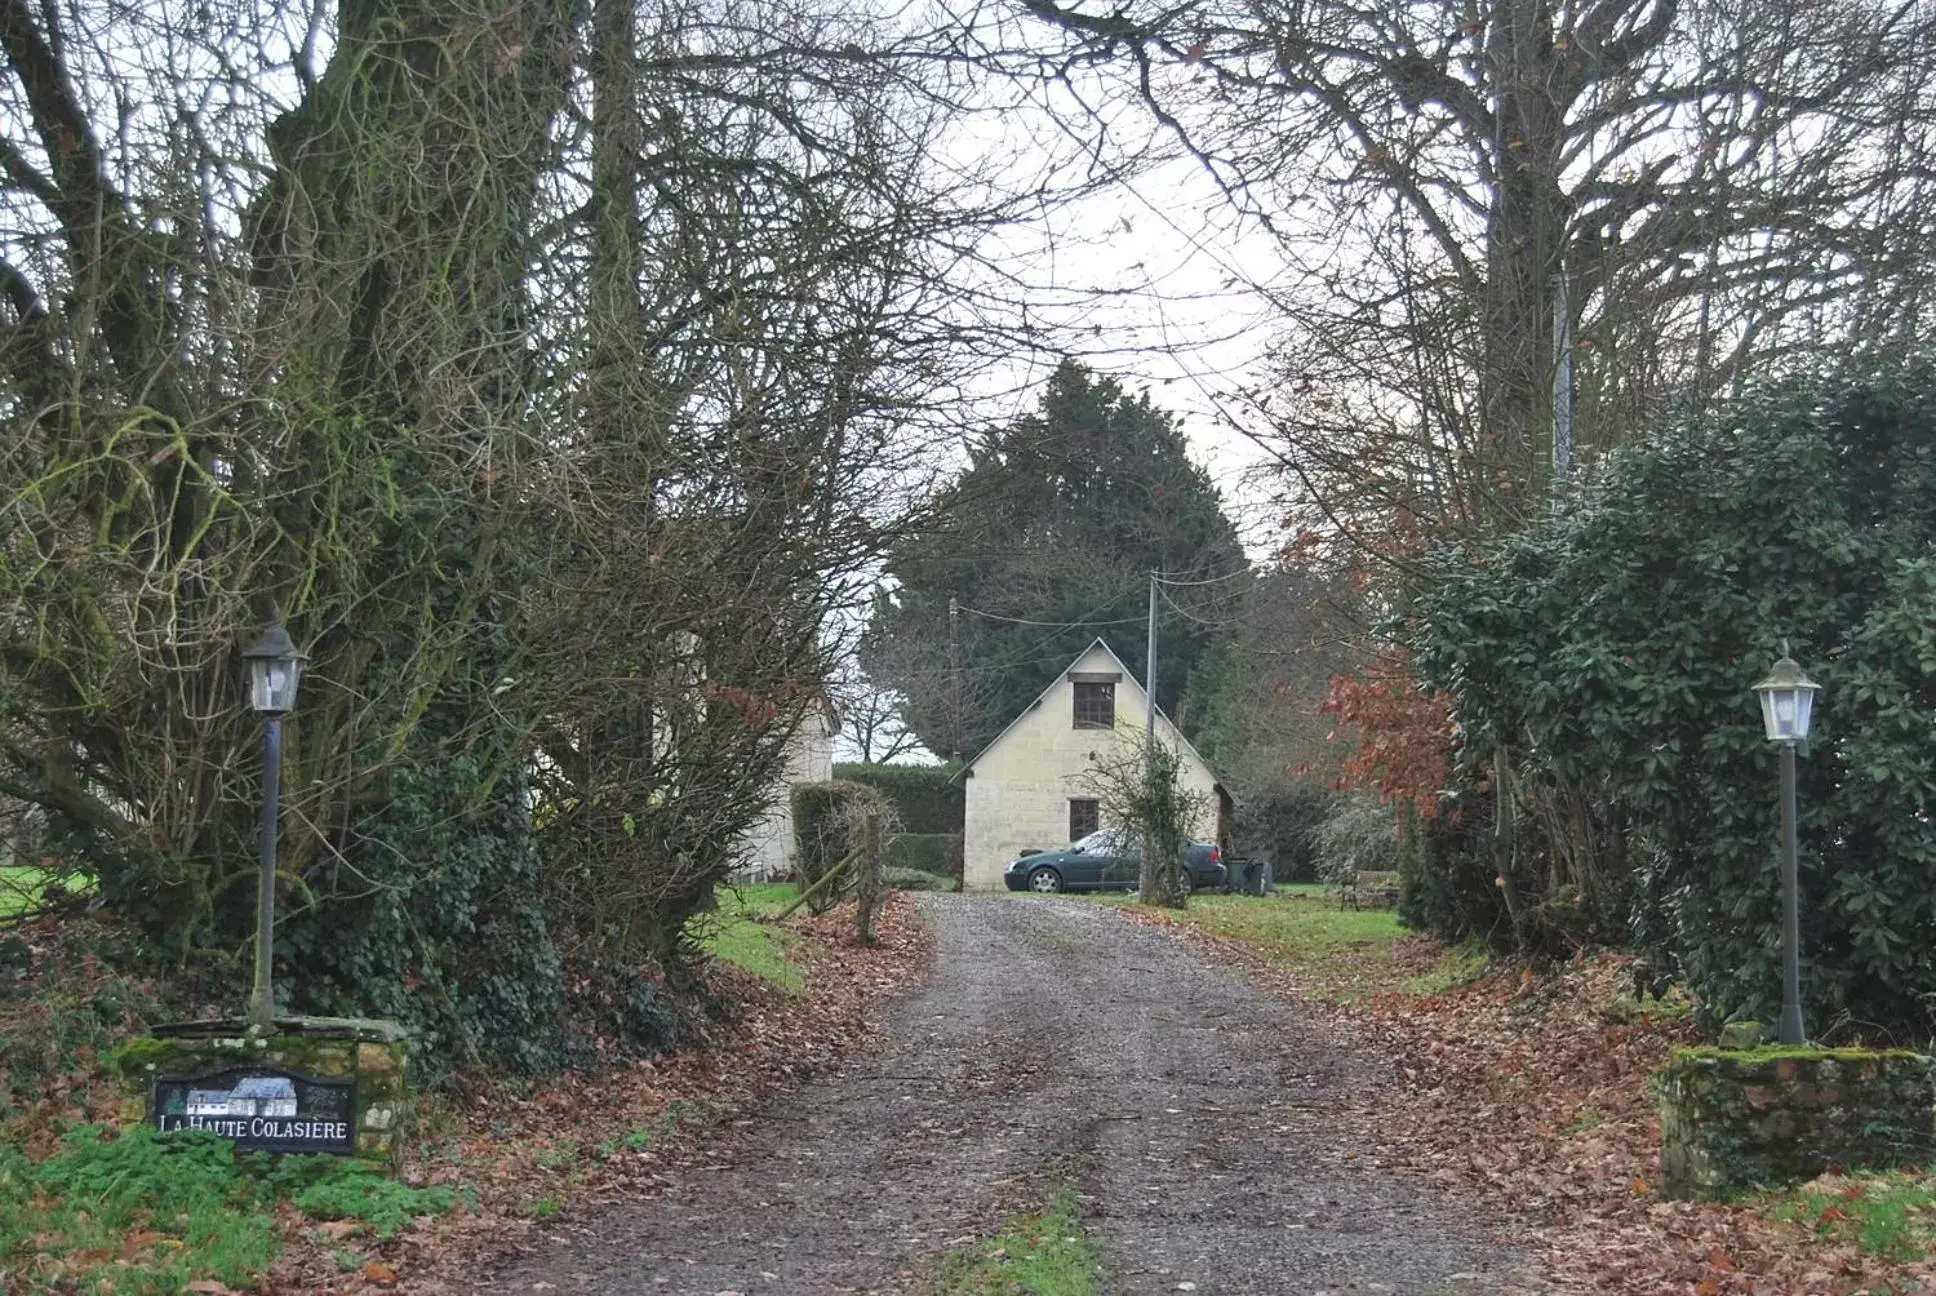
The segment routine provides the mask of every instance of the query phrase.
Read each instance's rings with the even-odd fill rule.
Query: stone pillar
[[[1663,1177],[1670,1196],[1709,1197],[1739,1186],[1805,1180],[1828,1170],[1924,1163],[1936,1156],[1936,1059],[1905,1050],[1763,1048],[1753,1050],[1679,1049],[1655,1080],[1662,1130]]]
[[[205,1080],[209,1095],[251,1072],[290,1077],[299,1103],[318,1093],[334,1100],[350,1085],[347,1110],[328,1115],[349,1117],[348,1138],[306,1148],[302,1138],[272,1139],[268,1150],[294,1152],[307,1150],[346,1153],[388,1165],[396,1162],[412,1108],[407,1086],[408,1043],[406,1030],[396,1022],[367,1019],[295,1017],[278,1019],[273,1033],[264,1035],[238,1019],[171,1023],[127,1043],[110,1059],[110,1071],[121,1087],[120,1121],[126,1127],[206,1128],[223,1135],[246,1128],[251,1118],[156,1110],[158,1091],[172,1107],[181,1107],[181,1093],[194,1085],[165,1082]],[[271,1132],[309,1134],[318,1123],[299,1107],[294,1115],[277,1117],[297,1124],[258,1126]],[[263,1144],[245,1133],[237,1136],[238,1146],[246,1148]]]

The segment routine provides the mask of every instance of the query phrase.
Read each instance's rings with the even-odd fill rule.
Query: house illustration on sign
[[[293,1083],[288,1077],[254,1076],[241,1078],[231,1090],[191,1089],[187,1097],[186,1115],[212,1117],[293,1117],[297,1115],[297,1098]]]

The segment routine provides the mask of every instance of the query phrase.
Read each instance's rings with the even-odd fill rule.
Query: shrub
[[[193,1130],[162,1136],[143,1126],[113,1137],[95,1126],[70,1132],[52,1154],[37,1163],[0,1144],[0,1267],[1,1274],[29,1252],[61,1266],[77,1290],[181,1291],[191,1284],[248,1288],[270,1268],[280,1247],[270,1210],[285,1197],[313,1219],[364,1219],[380,1237],[396,1232],[418,1215],[447,1213],[455,1203],[451,1189],[411,1189],[364,1162],[332,1157],[237,1157],[232,1142]]]
[[[888,842],[887,862],[890,869],[922,871],[943,879],[956,880],[960,875],[962,855],[962,836],[958,833],[921,834],[904,832],[894,835]]]
[[[275,948],[278,959],[303,970],[301,976],[279,978],[278,989],[292,995],[293,1007],[325,1014],[393,1018],[408,1025],[416,1042],[413,1082],[432,1087],[446,1082],[458,1058],[472,1058],[534,1075],[557,1068],[568,987],[546,915],[540,861],[516,787],[467,756],[395,770],[380,819],[356,834],[358,854],[317,863],[305,882],[353,892],[328,904],[293,905],[278,914]]]
[[[1139,732],[1132,742],[1120,742],[1107,754],[1092,753],[1088,779],[1100,799],[1103,822],[1116,825],[1140,844],[1139,892],[1142,903],[1179,908],[1187,907],[1188,893],[1182,867],[1184,847],[1212,808],[1207,797],[1184,784],[1182,750],[1161,740],[1149,741]]]
[[[360,1161],[329,1158],[311,1182],[294,1193],[294,1205],[308,1217],[320,1220],[359,1219],[367,1222],[378,1238],[389,1237],[406,1227],[416,1216],[447,1214],[455,1204],[455,1193],[447,1187],[412,1188],[392,1178],[380,1168]]]
[[[889,867],[884,874],[885,886],[894,889],[913,891],[944,891],[953,889],[953,880],[919,869]]]
[[[801,891],[806,890],[859,845],[855,827],[868,812],[891,819],[892,810],[879,792],[865,785],[843,780],[795,785],[791,799],[797,850],[796,861]],[[851,880],[839,880],[815,895],[807,904],[813,913],[825,912],[851,887]]]
[[[1445,796],[1432,819],[1408,816],[1398,841],[1397,862],[1400,885],[1398,914],[1405,926],[1430,933],[1449,942],[1478,937],[1497,947],[1511,944],[1515,934],[1507,912],[1492,857],[1493,802],[1489,795],[1469,791]]]
[[[1302,779],[1286,782],[1263,793],[1238,799],[1232,823],[1233,851],[1235,855],[1264,857],[1272,862],[1274,878],[1280,882],[1311,882],[1319,879],[1318,829],[1340,795],[1318,780]]]
[[[1326,881],[1339,884],[1351,883],[1360,872],[1392,872],[1398,870],[1395,811],[1369,793],[1353,793],[1338,797],[1316,832],[1319,876]]]
[[[1815,1024],[1844,1015],[1908,1038],[1926,1037],[1936,984],[1936,834],[1936,722],[1936,370],[1920,364],[1881,378],[1794,383],[1686,420],[1612,457],[1601,474],[1529,532],[1485,553],[1447,555],[1416,606],[1410,638],[1424,678],[1453,699],[1466,775],[1506,783],[1515,811],[1509,882],[1537,900],[1554,922],[1616,911],[1632,888],[1634,932],[1659,966],[1689,982],[1709,1019],[1774,1017],[1780,986],[1777,752],[1763,737],[1751,686],[1790,639],[1795,655],[1822,684],[1815,733],[1799,764],[1805,1008]]]

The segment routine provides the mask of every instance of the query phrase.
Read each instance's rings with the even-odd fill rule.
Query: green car
[[[1060,850],[1022,856],[1004,872],[1004,883],[1009,890],[1044,892],[1099,890],[1134,890],[1140,885],[1141,845],[1120,829],[1106,828],[1090,834]],[[1228,880],[1220,846],[1211,842],[1187,842],[1183,869],[1186,885],[1193,890],[1222,888]]]

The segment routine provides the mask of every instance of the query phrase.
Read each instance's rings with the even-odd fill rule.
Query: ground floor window
[[[1095,799],[1070,799],[1069,804],[1069,840],[1077,841],[1099,829],[1099,802]]]

